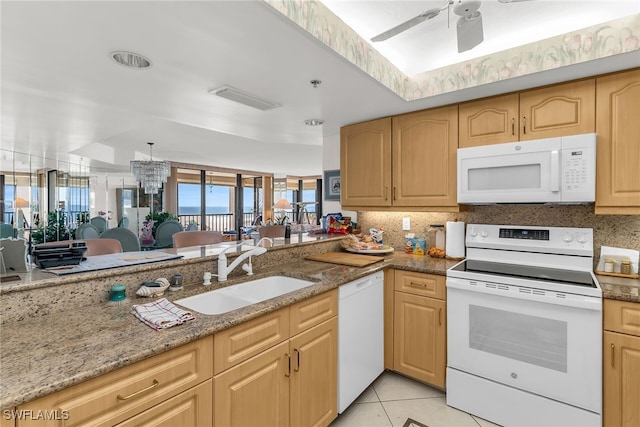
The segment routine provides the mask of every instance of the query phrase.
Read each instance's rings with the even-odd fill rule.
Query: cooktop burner
[[[598,288],[590,272],[543,267],[514,264],[509,264],[478,260],[468,259],[451,268],[451,270],[471,273],[484,274],[506,277],[515,277],[540,281],[545,281],[559,283],[590,288]],[[480,275],[477,279],[481,280]]]

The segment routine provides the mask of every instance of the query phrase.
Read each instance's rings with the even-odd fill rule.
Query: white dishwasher
[[[377,272],[339,287],[338,336],[338,413],[342,413],[384,370],[384,308],[383,304],[384,290],[384,279],[383,272]]]

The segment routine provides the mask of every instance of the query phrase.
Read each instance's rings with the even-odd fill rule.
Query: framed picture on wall
[[[333,200],[340,201],[340,191],[341,187],[340,176],[340,170],[333,170],[329,171],[324,171],[324,179],[325,193],[324,200]]]

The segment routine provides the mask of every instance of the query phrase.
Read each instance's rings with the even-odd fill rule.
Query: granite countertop
[[[142,298],[128,300],[126,304],[113,306],[94,304],[62,312],[3,325],[0,338],[2,345],[0,352],[0,409],[10,408],[147,358],[192,341],[330,290],[369,274],[388,268],[393,268],[433,274],[444,275],[457,261],[396,253],[384,257],[383,261],[364,268],[358,268],[305,260],[295,262],[254,275],[253,279],[279,274],[315,281],[314,285],[289,294],[224,314],[210,316],[194,313],[196,321],[159,331],[153,330],[130,314],[131,304],[150,301]],[[606,297],[640,302],[637,291],[640,286],[638,279],[629,283],[627,279],[607,278],[603,286]],[[171,301],[211,290],[201,285],[186,285],[184,290],[163,295]],[[248,280],[244,277],[228,281],[229,285]],[[635,296],[627,289],[635,289]]]

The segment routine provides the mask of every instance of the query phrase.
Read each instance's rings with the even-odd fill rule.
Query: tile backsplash
[[[373,227],[385,229],[384,242],[399,250],[404,250],[404,237],[407,232],[402,230],[402,218],[410,218],[411,230],[418,237],[425,237],[429,224],[443,224],[447,221],[461,220],[467,224],[494,224],[594,228],[594,261],[598,260],[601,246],[610,246],[640,250],[640,215],[594,215],[592,205],[575,205],[570,206],[550,205],[496,205],[494,206],[470,206],[466,212],[454,213],[419,212],[397,212],[363,211],[358,212],[358,220],[363,231]]]

